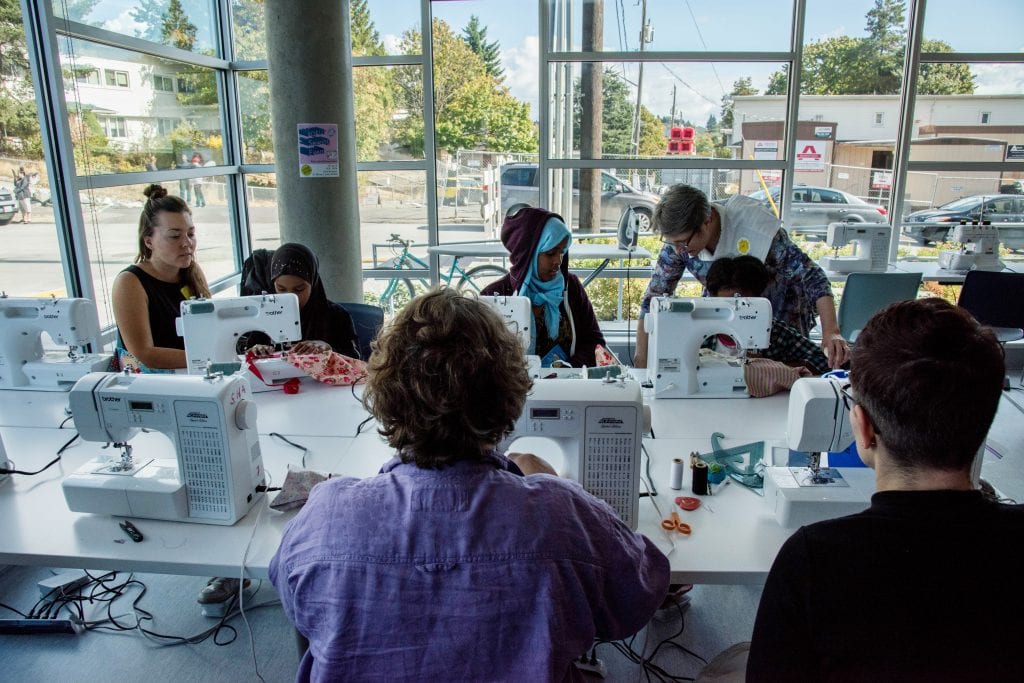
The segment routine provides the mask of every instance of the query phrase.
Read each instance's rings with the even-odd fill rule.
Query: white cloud
[[[123,35],[134,36],[142,34],[148,29],[148,25],[144,23],[138,22],[132,17],[130,9],[126,9],[119,14],[111,18],[104,21],[103,28]]]
[[[382,42],[385,49],[385,53],[389,55],[401,54],[401,49],[400,47],[402,38],[400,36],[392,34],[385,34],[382,39]]]
[[[975,83],[975,94],[980,95],[1007,94],[1024,94],[1024,66],[1011,64],[971,64],[971,71],[976,76]]]
[[[538,81],[539,49],[539,41],[537,36],[526,36],[516,47],[502,49],[502,67],[504,71],[504,82],[514,97],[531,104],[531,117],[535,119],[539,117],[538,103],[539,85]]]

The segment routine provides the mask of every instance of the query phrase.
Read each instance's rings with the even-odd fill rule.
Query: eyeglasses
[[[852,395],[852,385],[848,382],[841,386],[839,390],[843,398],[846,409],[848,413],[852,411],[852,405],[860,405],[862,409],[871,421],[874,428],[875,433],[880,436],[881,434],[877,427],[877,424],[870,417],[863,405]]]
[[[694,237],[696,233],[692,233],[684,240],[669,240],[662,237],[660,241],[664,244],[670,245],[679,253],[688,250],[688,244]]]

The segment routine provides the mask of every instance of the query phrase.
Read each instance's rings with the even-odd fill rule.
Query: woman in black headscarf
[[[310,249],[299,243],[288,243],[280,246],[274,253],[270,265],[270,277],[276,293],[294,293],[299,299],[302,340],[292,345],[290,350],[297,353],[313,353],[331,350],[352,358],[359,358],[355,333],[352,319],[342,306],[328,299],[318,273],[318,260]],[[273,352],[272,348],[260,345],[251,349],[255,355],[266,355]]]

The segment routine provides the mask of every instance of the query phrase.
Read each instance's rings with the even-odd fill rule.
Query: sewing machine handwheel
[[[257,404],[250,400],[244,399],[239,402],[235,409],[235,422],[237,427],[241,430],[252,429],[256,429],[257,412],[258,414]]]

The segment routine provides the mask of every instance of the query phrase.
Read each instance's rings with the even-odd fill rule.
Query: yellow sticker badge
[[[312,167],[308,164],[302,164],[300,171],[303,176],[307,176],[311,175],[312,171]]]
[[[750,249],[750,243],[748,239],[744,238],[740,238],[737,243],[738,252],[742,255],[747,255]]]

